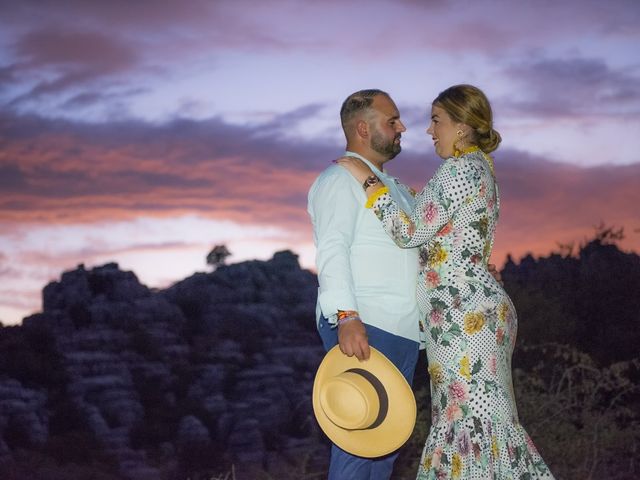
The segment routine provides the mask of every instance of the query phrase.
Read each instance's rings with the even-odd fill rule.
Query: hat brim
[[[314,382],[312,399],[314,412],[319,425],[332,442],[343,450],[357,456],[371,458],[383,456],[393,452],[402,446],[409,438],[415,425],[417,409],[414,395],[405,378],[395,365],[380,352],[371,346],[369,359],[361,362],[354,356],[350,358],[340,351],[339,346],[335,346],[325,356],[318,369]],[[336,425],[327,417],[320,403],[320,386],[329,379],[353,368],[365,369],[373,373],[383,385],[388,397],[388,406],[387,415],[380,425],[374,428],[359,430],[347,430]]]

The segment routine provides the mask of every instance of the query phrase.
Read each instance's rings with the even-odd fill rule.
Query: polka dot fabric
[[[417,196],[415,209],[409,215],[400,210],[389,194],[382,194],[371,206],[387,232],[400,247],[420,247],[420,269],[417,295],[423,318],[421,326],[426,343],[432,400],[432,426],[421,458],[418,479],[489,479],[512,480],[554,479],[518,419],[511,378],[511,359],[516,337],[517,319],[513,304],[501,286],[487,270],[499,211],[499,193],[487,156],[476,148],[460,157],[445,159],[434,176]]]

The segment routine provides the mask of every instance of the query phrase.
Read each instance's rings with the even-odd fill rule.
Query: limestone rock
[[[60,365],[60,384],[26,388],[16,379],[0,379],[0,457],[12,458],[12,432],[20,432],[26,440],[19,446],[29,448],[44,444],[49,439],[48,418],[55,406],[46,402],[62,392],[83,434],[95,439],[105,455],[114,461],[122,478],[133,480],[162,479],[161,470],[175,478],[187,478],[190,459],[220,461],[206,467],[218,472],[228,471],[231,462],[253,468],[275,465],[315,443],[308,426],[312,417],[310,397],[313,375],[323,353],[315,328],[314,311],[317,284],[314,274],[300,269],[296,254],[278,251],[270,261],[252,261],[220,267],[211,273],[198,273],[164,290],[154,291],[139,283],[133,272],[123,272],[113,263],[91,269],[81,266],[46,286],[43,292],[43,311],[24,320],[21,332],[46,332],[50,353]],[[205,454],[190,457],[190,449]],[[47,388],[57,391],[53,397]]]
[[[19,381],[11,379],[0,380],[0,456],[8,453],[9,448],[22,447],[22,448],[37,447],[43,445],[48,438],[49,416],[46,409],[47,397],[46,393],[23,387]],[[9,445],[9,438],[13,439],[14,445]]]

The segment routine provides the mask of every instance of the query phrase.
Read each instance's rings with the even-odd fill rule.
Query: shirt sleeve
[[[415,198],[416,204],[410,215],[404,213],[388,193],[380,194],[372,203],[372,207],[387,233],[397,245],[403,248],[411,248],[419,246],[427,242],[450,223],[455,217],[457,211],[465,203],[471,202],[477,194],[480,175],[480,171],[469,162],[451,158],[444,161],[424,188]]]
[[[309,212],[312,218],[316,243],[316,262],[319,286],[318,302],[324,316],[331,323],[337,322],[337,310],[358,310],[350,261],[350,251],[357,225],[358,213],[362,206],[363,194],[358,197],[354,184],[355,180],[343,167],[335,166],[329,172],[324,174],[312,188],[309,194]]]

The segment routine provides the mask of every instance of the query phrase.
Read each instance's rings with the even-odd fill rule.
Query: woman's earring
[[[456,133],[459,139],[455,142],[454,143],[454,156],[457,157],[461,154],[465,147],[465,143],[463,137],[464,133],[462,130],[458,130]]]

